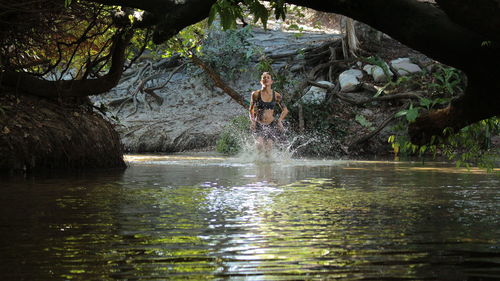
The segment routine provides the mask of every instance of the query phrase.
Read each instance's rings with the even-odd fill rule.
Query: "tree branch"
[[[11,87],[16,89],[36,96],[49,97],[79,97],[91,95],[96,95],[104,93],[112,89],[120,80],[123,70],[123,66],[125,58],[125,50],[133,35],[133,31],[127,31],[116,35],[114,39],[114,43],[112,47],[112,62],[111,67],[108,73],[100,78],[96,79],[80,80],[72,80],[50,81],[42,80],[25,73],[6,70],[0,74],[0,84]]]
[[[249,106],[249,105],[243,97],[237,92],[225,83],[219,75],[210,66],[206,64],[199,58],[194,54],[192,54],[191,59],[194,63],[204,70],[207,74],[212,80],[217,87],[221,89],[240,105],[246,108]]]
[[[393,120],[395,119],[395,115],[393,112],[389,117],[384,120],[378,127],[369,133],[352,142],[349,146],[349,150],[367,141],[371,138],[376,135],[384,128]]]
[[[482,48],[482,42],[491,38],[472,32],[468,29],[452,21],[445,11],[434,5],[416,0],[372,0],[368,1],[362,0],[333,0],[329,1],[315,0],[286,0],[287,3],[303,6],[326,12],[339,13],[363,22],[387,34],[401,42],[441,62],[461,69],[465,71],[474,69],[484,63],[477,56],[485,58],[497,51],[499,47],[493,48]],[[454,2],[460,3],[467,0],[455,0]],[[480,0],[484,1],[495,1],[493,0]]]

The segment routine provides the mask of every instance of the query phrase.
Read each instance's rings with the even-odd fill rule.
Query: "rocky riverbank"
[[[265,65],[276,72],[275,85],[279,84],[290,109],[289,127],[291,134],[303,136],[299,144],[309,142],[302,150],[305,154],[329,155],[338,157],[389,154],[392,150],[387,141],[388,137],[395,134],[394,127],[398,123],[394,115],[422,96],[411,83],[390,85],[386,83],[415,73],[430,72],[437,63],[387,37],[375,44],[365,44],[363,57],[338,60],[335,56],[341,51],[341,37],[335,33],[322,33],[308,32],[296,33],[252,28],[243,45],[247,53],[236,53],[227,64],[231,64],[241,56],[249,56],[246,61],[237,65],[238,71],[236,75],[220,75],[225,82],[248,101],[251,91],[260,88],[259,76]],[[125,150],[129,152],[176,152],[190,150],[213,149],[217,139],[232,118],[247,115],[247,110],[214,85],[200,69],[186,60],[181,61],[145,59],[126,73],[120,84],[110,93],[93,98],[95,106],[105,106],[111,121],[115,123]],[[223,56],[229,56],[221,46],[206,46],[208,52],[209,48],[220,50],[220,60],[228,60]],[[153,94],[142,90],[147,87],[154,90]],[[308,142],[305,138],[315,137],[315,141]],[[374,54],[377,60],[369,60]],[[148,80],[144,77],[155,77]]]

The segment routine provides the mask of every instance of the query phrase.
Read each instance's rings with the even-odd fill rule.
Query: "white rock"
[[[392,60],[390,63],[393,68],[396,69],[399,75],[407,75],[411,73],[421,72],[422,70],[418,65],[411,63],[409,58],[399,58],[395,60]]]
[[[384,72],[383,68],[379,67],[380,66],[375,66],[373,69],[372,76],[375,82],[386,82],[394,75],[391,71],[387,65],[387,67],[388,73],[390,77],[387,77],[386,73]]]
[[[374,65],[368,65],[370,64],[363,66],[363,70],[373,77],[374,81],[377,82],[384,82],[388,81],[388,78],[384,71],[380,66]],[[390,70],[388,65],[386,64],[385,64],[387,67],[389,76],[391,77],[394,75]]]
[[[363,69],[366,72],[370,75],[373,73],[373,69],[374,65],[372,65],[368,64],[364,66]]]
[[[323,88],[312,86],[308,91],[302,98],[303,103],[308,104],[321,104],[325,99],[327,90]],[[334,84],[328,81],[317,81],[317,83],[331,87],[334,87]]]
[[[346,92],[350,92],[356,90],[358,86],[360,83],[358,79],[362,78],[364,76],[363,75],[362,71],[355,69],[351,69],[341,73],[339,76],[339,82],[341,87],[341,91]]]

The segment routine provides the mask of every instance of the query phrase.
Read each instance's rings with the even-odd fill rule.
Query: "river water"
[[[349,161],[302,159],[290,159],[274,162],[250,161],[245,158],[229,158],[199,154],[187,155],[128,155],[129,169],[119,172],[95,172],[2,179],[0,191],[0,280],[335,280],[500,280],[500,177],[498,172],[488,174],[480,170],[463,170],[441,163],[421,163],[378,161]]]

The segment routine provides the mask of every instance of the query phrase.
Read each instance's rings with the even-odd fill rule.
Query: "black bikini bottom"
[[[262,124],[258,122],[256,122],[256,127],[254,132],[254,136],[257,137],[261,137],[266,140],[273,140],[277,139],[278,136],[279,138],[279,132],[278,125],[276,120],[275,120],[268,124]]]

